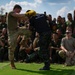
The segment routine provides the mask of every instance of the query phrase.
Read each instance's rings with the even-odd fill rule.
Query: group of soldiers
[[[8,40],[8,50],[9,48],[8,53],[8,57],[10,61],[10,64],[12,69],[16,69],[16,67],[14,63],[14,54],[17,43],[16,40],[19,34],[26,35],[28,31],[28,30],[25,29],[25,28],[17,26],[17,23],[18,19],[22,19],[26,21],[29,21],[29,31],[32,32],[32,41],[33,41],[35,37],[34,33],[35,34],[36,31],[39,35],[39,40],[38,44],[39,54],[38,54],[40,58],[41,58],[44,63],[44,65],[41,69],[40,67],[40,70],[50,70],[50,50],[48,49],[49,47],[49,45],[51,41],[51,35],[52,33],[51,26],[49,26],[49,24],[47,20],[50,18],[48,17],[44,14],[39,14],[37,13],[33,10],[27,10],[25,14],[18,14],[21,12],[22,8],[20,5],[16,4],[13,8],[13,10],[8,13],[6,22],[8,27],[7,26]],[[64,44],[63,39],[61,45],[61,46],[63,51],[60,51],[59,54],[66,53],[67,55],[68,56],[69,56],[69,52],[68,54],[67,49],[63,48],[62,46],[64,46]],[[72,31],[74,29],[74,25],[72,25],[72,30],[68,30],[68,32],[72,32],[70,33],[74,32]],[[68,36],[66,33],[67,39],[68,37]],[[60,27],[60,25],[57,26]],[[24,41],[24,39],[21,40]],[[50,24],[52,24],[51,22]],[[67,31],[65,32],[67,33]],[[72,44],[74,44],[73,42]]]

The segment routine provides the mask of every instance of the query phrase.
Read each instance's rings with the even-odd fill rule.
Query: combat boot
[[[46,65],[42,68],[39,69],[42,70],[50,70],[50,62],[45,62],[44,64]]]

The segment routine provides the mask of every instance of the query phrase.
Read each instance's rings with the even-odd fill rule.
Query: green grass
[[[16,65],[17,69],[11,69],[9,63],[0,63],[0,75],[75,75],[75,66],[65,67],[62,66],[64,65],[55,64],[51,64],[50,68],[51,67],[52,68],[48,71],[40,71],[39,68],[43,67],[43,63],[39,64],[35,63],[16,63]]]

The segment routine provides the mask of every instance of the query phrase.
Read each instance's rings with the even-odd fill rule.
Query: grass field
[[[8,62],[6,63],[0,63],[0,75],[75,75],[75,66],[66,67],[62,67],[65,65],[53,64],[51,64],[51,69],[48,71],[40,71],[39,68],[41,68],[43,65],[43,63],[39,64],[37,63],[16,63],[15,62],[17,69],[11,69],[9,63]]]

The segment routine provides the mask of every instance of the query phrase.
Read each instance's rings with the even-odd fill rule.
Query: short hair
[[[17,8],[22,10],[22,7],[20,5],[16,4],[13,9]]]
[[[71,12],[70,14],[69,12],[68,15],[72,16]]]

